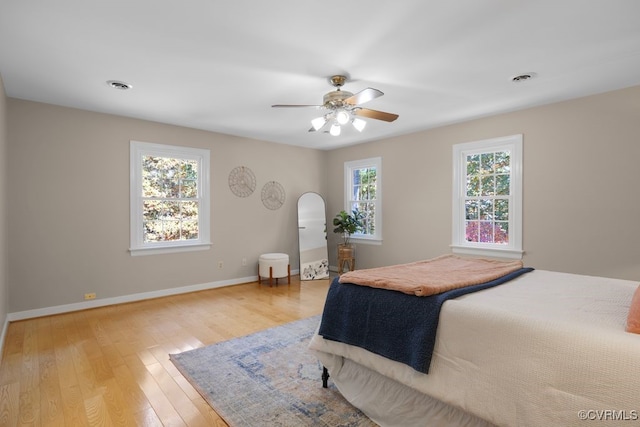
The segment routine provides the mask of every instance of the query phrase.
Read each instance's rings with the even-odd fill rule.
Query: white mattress
[[[311,342],[310,349],[339,356],[336,367],[346,365],[340,358],[346,358],[422,393],[500,426],[584,426],[586,422],[579,417],[584,413],[589,419],[588,426],[621,425],[620,417],[633,423],[640,415],[640,335],[626,333],[624,329],[630,301],[638,282],[536,270],[505,284],[448,301],[443,305],[431,367],[427,375],[359,348],[325,340],[316,335]]]

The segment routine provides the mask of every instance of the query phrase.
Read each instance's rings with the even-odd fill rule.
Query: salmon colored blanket
[[[494,280],[524,267],[522,261],[502,261],[480,258],[465,258],[454,255],[444,255],[433,259],[405,264],[351,271],[343,274],[339,279],[339,283],[349,283],[398,291],[408,294],[419,296],[428,296],[463,287],[480,284]]]

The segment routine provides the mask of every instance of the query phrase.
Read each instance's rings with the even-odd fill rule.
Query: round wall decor
[[[252,170],[244,166],[238,166],[231,171],[229,175],[229,188],[237,197],[247,197],[252,194],[256,186],[256,179]]]
[[[283,204],[285,200],[285,191],[282,185],[275,181],[270,181],[263,186],[261,195],[262,197],[262,201],[265,207],[271,210],[275,210],[280,208]]]

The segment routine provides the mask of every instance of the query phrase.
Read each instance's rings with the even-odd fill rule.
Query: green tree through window
[[[163,157],[143,156],[142,164],[143,242],[149,242],[197,239],[199,235],[197,186],[198,170],[197,161]]]
[[[353,169],[353,195],[352,210],[359,210],[363,215],[363,234],[371,235],[375,234],[375,220],[377,172],[376,168]]]
[[[381,200],[381,185],[382,161],[380,157],[376,158],[345,162],[345,211],[350,212],[356,210],[360,212],[363,216],[363,227],[362,231],[352,236],[357,239],[368,240],[374,242],[382,241]]]
[[[510,151],[505,151],[469,155],[466,157],[465,229],[466,241],[471,242],[509,244],[509,206],[510,184]]]
[[[210,151],[206,149],[131,141],[130,146],[131,166],[130,199],[131,219],[130,223],[131,255],[144,255],[167,252],[208,249],[211,245],[210,238],[209,165]]]
[[[522,151],[523,139],[521,134],[453,145],[453,161],[454,177],[453,188],[452,249],[454,253],[476,255],[505,257],[518,259],[522,257]]]

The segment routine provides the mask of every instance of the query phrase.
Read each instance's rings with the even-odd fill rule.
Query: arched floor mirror
[[[300,280],[308,280],[325,279],[329,277],[328,258],[326,226],[326,215],[325,202],[320,194],[312,192],[306,192],[298,200],[298,223],[300,266]]]

